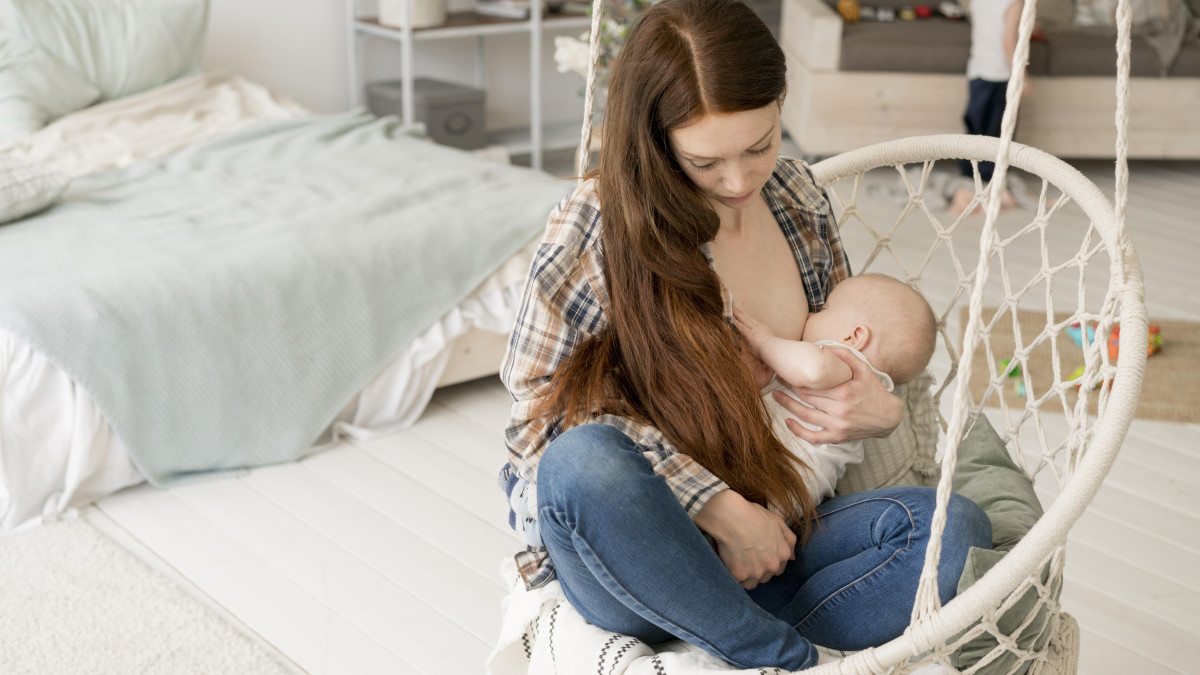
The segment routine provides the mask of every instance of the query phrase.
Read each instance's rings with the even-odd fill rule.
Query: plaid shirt
[[[520,491],[522,500],[527,492],[531,503],[523,509],[525,517],[536,517],[536,474],[538,462],[548,442],[561,432],[560,418],[532,417],[532,409],[549,393],[552,374],[577,345],[606,327],[609,302],[603,269],[600,208],[593,181],[587,181],[561,202],[551,215],[543,239],[538,248],[500,375],[514,399],[506,432],[509,462],[501,473],[501,481],[512,496],[514,484],[528,482]],[[811,311],[820,309],[831,286],[850,275],[849,265],[841,245],[828,197],[816,186],[807,165],[797,160],[780,157],[762,192],[796,257]],[[684,509],[694,518],[712,496],[727,488],[724,482],[688,456],[676,450],[656,428],[613,415],[601,415],[589,421],[613,425],[641,446],[657,474],[662,475]],[[517,567],[528,588],[541,586],[554,578],[554,569],[543,546],[532,545],[516,555]],[[516,527],[514,513],[509,522]]]

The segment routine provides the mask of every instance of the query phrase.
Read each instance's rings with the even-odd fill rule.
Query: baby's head
[[[922,373],[932,357],[936,340],[936,318],[929,304],[921,294],[897,279],[882,274],[864,274],[841,281],[829,295],[822,310],[809,316],[803,334],[804,341],[834,340],[858,348],[876,369],[888,374],[897,386]]]

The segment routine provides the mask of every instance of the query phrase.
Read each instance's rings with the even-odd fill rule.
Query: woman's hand
[[[787,421],[788,428],[798,437],[813,444],[839,443],[871,437],[886,437],[898,426],[903,416],[903,402],[885,389],[869,366],[846,349],[829,349],[850,367],[853,376],[850,380],[825,390],[802,388],[795,390],[796,394],[815,409],[800,404],[782,392],[774,392],[775,400],[798,419],[823,429],[817,431],[808,429],[792,420]]]
[[[749,590],[781,573],[789,561],[794,559],[796,536],[787,526],[782,517],[757,504],[748,501],[732,490],[725,490],[710,499],[695,518],[696,525],[716,539],[718,555],[736,581]]]

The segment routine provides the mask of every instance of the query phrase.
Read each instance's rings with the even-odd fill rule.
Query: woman
[[[597,626],[654,643],[680,637],[739,667],[806,668],[818,662],[813,643],[844,649],[861,649],[894,638],[908,625],[935,499],[930,488],[898,488],[838,497],[816,507],[782,444],[771,434],[759,396],[758,364],[749,364],[724,299],[728,296],[780,335],[798,339],[805,315],[795,308],[819,309],[832,285],[850,274],[826,199],[802,163],[777,157],[785,79],[784,55],[755,13],[736,0],[667,0],[650,8],[632,30],[612,74],[598,172],[554,211],[537,255],[501,375],[514,398],[506,440],[511,460],[503,475],[514,512],[512,522],[531,546],[517,556],[519,570],[530,589],[557,577],[570,604]],[[853,380],[827,392],[801,392],[817,411],[780,399],[798,418],[824,428],[814,433],[795,424],[793,432],[817,444],[888,434],[899,423],[903,408],[860,361],[848,358]],[[990,545],[988,518],[966,499],[952,502],[940,566],[941,598],[951,598],[969,546]]]

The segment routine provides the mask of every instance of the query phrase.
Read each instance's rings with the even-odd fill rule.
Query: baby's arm
[[[852,379],[852,371],[844,361],[812,343],[781,338],[773,334],[770,328],[735,307],[733,312],[735,325],[746,338],[753,353],[775,372],[781,380],[792,387],[805,387],[815,389],[827,389]]]

